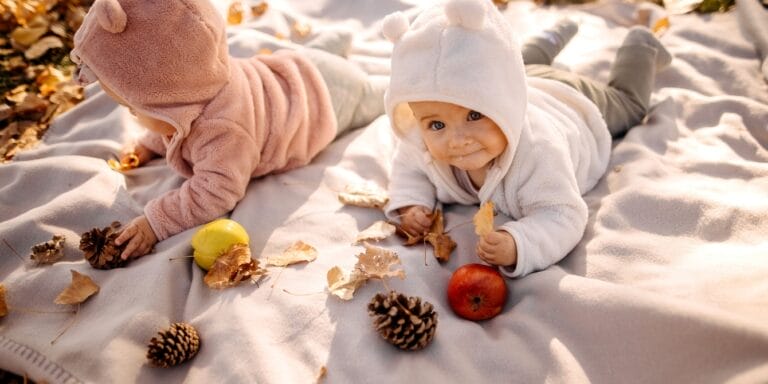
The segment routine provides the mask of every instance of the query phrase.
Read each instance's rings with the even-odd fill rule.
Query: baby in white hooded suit
[[[411,24],[400,12],[390,15],[384,20],[383,33],[394,43],[390,85],[385,95],[385,107],[394,131],[400,140],[392,168],[389,190],[391,198],[385,212],[390,219],[401,221],[402,228],[411,234],[424,233],[431,224],[431,214],[436,202],[471,205],[492,201],[497,211],[513,218],[479,240],[476,253],[483,261],[496,266],[508,277],[520,277],[546,268],[562,259],[580,241],[586,226],[588,211],[582,195],[594,187],[606,170],[609,160],[612,136],[620,135],[643,119],[647,111],[656,70],[668,64],[672,57],[646,29],[632,29],[619,50],[607,85],[548,66],[577,28],[572,22],[561,23],[551,36],[520,48],[508,23],[489,0],[451,0],[424,10]]]

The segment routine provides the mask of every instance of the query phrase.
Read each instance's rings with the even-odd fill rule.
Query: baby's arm
[[[206,120],[196,124],[183,144],[191,154],[188,164],[191,168],[192,175],[177,189],[168,192],[156,199],[150,201],[144,209],[145,214],[159,240],[212,220],[231,211],[244,195],[256,162],[259,158],[260,149],[252,138],[248,136],[240,126],[230,121],[222,120]]]
[[[432,220],[429,215],[432,211],[436,198],[435,188],[422,169],[422,164],[420,158],[414,154],[415,149],[410,147],[408,143],[400,143],[396,151],[390,176],[389,193],[389,202],[385,209],[386,216],[391,220],[400,221],[404,229],[413,235],[423,233],[430,228]]]
[[[163,240],[173,235],[221,216],[232,210],[245,194],[254,163],[258,157],[258,149],[254,141],[236,124],[226,121],[217,121],[215,125],[210,120],[196,125],[194,134],[189,137],[185,143],[192,154],[190,163],[193,174],[178,189],[172,190],[149,202],[144,210],[144,215],[134,220],[120,235],[122,241],[131,241],[138,236],[142,236],[134,250],[128,257],[141,257],[152,249],[143,247],[145,234],[141,229],[145,220],[157,240]],[[137,228],[129,232],[135,222]]]
[[[545,161],[541,159],[531,159],[519,172],[516,180],[507,185],[507,205],[516,204],[521,216],[518,220],[507,222],[495,229],[508,233],[514,240],[517,259],[513,265],[501,267],[502,272],[511,277],[521,277],[533,272],[545,269],[559,261],[568,254],[582,238],[586,225],[588,214],[587,206],[582,197],[569,159],[564,158],[565,154],[550,150]]]

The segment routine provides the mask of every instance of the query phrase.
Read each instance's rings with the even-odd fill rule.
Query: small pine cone
[[[422,300],[418,297],[409,297],[391,290],[388,295],[379,293],[371,301],[368,306],[369,315],[373,317],[373,325],[383,338],[392,344],[404,350],[419,350],[427,346],[434,336],[437,324],[437,315],[431,303]]]
[[[94,228],[89,231],[82,234],[79,247],[84,253],[85,258],[95,269],[111,269],[125,266],[129,260],[123,260],[120,255],[125,247],[125,243],[121,246],[117,246],[114,242],[118,235],[118,230],[121,225],[119,222],[113,222],[110,226],[102,229]]]
[[[160,331],[157,336],[152,338],[148,347],[147,357],[152,365],[165,368],[177,365],[190,359],[195,356],[199,349],[200,345],[200,339],[197,330],[190,324],[178,322],[171,325],[169,329]]]

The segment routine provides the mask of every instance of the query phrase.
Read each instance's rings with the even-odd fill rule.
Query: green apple
[[[249,244],[249,237],[247,232],[240,224],[233,220],[227,219],[217,219],[205,225],[196,232],[191,240],[191,244],[194,250],[193,256],[195,261],[202,269],[207,270],[212,266],[216,259],[233,245],[238,244]]]

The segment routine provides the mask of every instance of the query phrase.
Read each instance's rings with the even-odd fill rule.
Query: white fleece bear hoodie
[[[411,23],[399,12],[384,19],[383,32],[395,44],[392,56],[390,86],[385,96],[386,110],[395,133],[400,139],[390,178],[390,202],[386,208],[387,217],[396,219],[397,209],[411,205],[434,206],[436,201],[469,205],[492,201],[497,210],[514,219],[495,229],[509,232],[517,242],[517,266],[500,268],[508,277],[520,277],[548,267],[562,259],[582,238],[589,212],[581,195],[594,187],[605,171],[609,160],[611,138],[600,112],[591,101],[567,85],[551,80],[526,77],[520,49],[509,24],[489,0],[452,0],[426,9]],[[407,102],[434,101],[453,103],[481,113],[495,122],[505,134],[508,142],[506,149],[493,163],[477,195],[467,192],[459,185],[449,165],[433,160],[419,134],[417,124]]]

